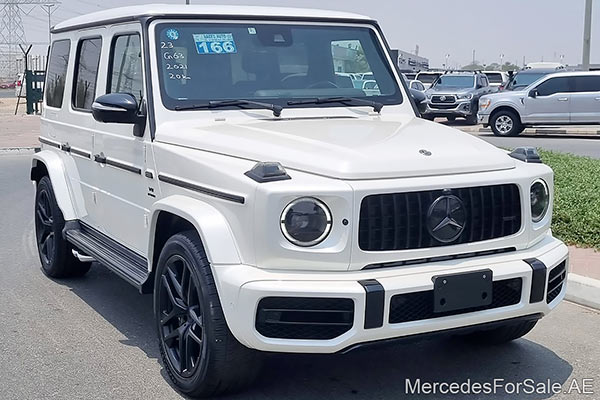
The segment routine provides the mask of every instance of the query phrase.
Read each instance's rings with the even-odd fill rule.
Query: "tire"
[[[476,114],[474,115],[470,115],[465,118],[468,125],[477,125],[478,123],[477,115]]]
[[[447,121],[452,122],[454,122],[456,119],[457,118],[453,116],[449,116],[448,118],[447,116]]]
[[[502,110],[493,114],[490,121],[490,126],[495,136],[518,136],[522,132],[524,128],[520,121],[519,115],[513,111],[507,110]]]
[[[258,352],[247,348],[238,342],[228,328],[219,298],[209,263],[199,237],[195,231],[186,231],[172,236],[166,243],[161,252],[155,273],[154,306],[161,358],[165,369],[174,385],[184,394],[194,397],[206,397],[238,391],[252,383],[260,371],[260,356]],[[184,357],[186,363],[179,362]]]
[[[509,323],[493,329],[480,331],[466,335],[463,337],[469,341],[481,344],[493,345],[506,343],[520,338],[530,332],[537,324],[537,320],[532,321],[526,321],[514,323]]]
[[[48,276],[54,278],[63,278],[83,276],[89,271],[91,263],[87,262],[80,262],[72,253],[72,246],[62,237],[62,232],[65,224],[63,215],[56,201],[51,182],[48,176],[43,176],[37,184],[36,191],[34,216],[35,224],[35,233],[39,256],[43,272]]]

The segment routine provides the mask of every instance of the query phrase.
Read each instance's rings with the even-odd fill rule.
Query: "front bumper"
[[[489,121],[490,115],[488,114],[482,114],[478,113],[478,123],[480,124],[487,125],[485,126],[489,125]]]
[[[334,353],[362,343],[448,330],[536,314],[547,315],[564,297],[568,267],[568,248],[561,242],[548,234],[541,242],[527,250],[484,257],[448,261],[395,268],[349,272],[296,272],[265,270],[246,265],[218,265],[213,268],[222,305],[228,325],[234,336],[247,347],[264,351],[308,353]],[[520,295],[512,305],[473,311],[468,310],[445,316],[430,315],[426,318],[395,323],[392,314],[392,297],[410,293],[416,294],[433,290],[433,276],[478,271],[484,269],[492,270],[494,283],[516,280],[520,282]],[[350,328],[338,336],[325,339],[302,339],[263,336],[257,329],[258,307],[262,299],[279,298],[351,299],[354,305]],[[551,271],[555,268],[565,268],[558,278]],[[288,322],[292,326],[297,326],[297,322]],[[412,307],[408,302],[405,307]]]
[[[448,104],[440,103],[435,103],[427,102],[426,109],[423,114],[425,115],[440,116],[451,116],[464,117],[469,116],[474,114],[475,112],[472,107],[471,100],[467,100],[463,101],[459,101],[455,103]]]

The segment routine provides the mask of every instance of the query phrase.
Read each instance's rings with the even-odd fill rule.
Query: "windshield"
[[[435,84],[435,87],[461,88],[472,88],[475,84],[474,76],[470,75],[471,76],[442,75]]]
[[[540,72],[538,73],[517,73],[513,78],[507,88],[509,90],[513,90],[521,88],[521,89],[526,87],[546,75],[547,73]]]
[[[428,83],[432,83],[442,74],[430,74],[426,73],[428,74],[418,74],[416,79],[422,82],[423,83],[430,84]]]
[[[384,52],[373,30],[365,27],[351,26],[319,26],[287,24],[225,23],[198,23],[176,22],[158,24],[156,28],[158,63],[163,104],[170,109],[179,109],[213,101],[246,99],[288,107],[291,100],[306,98],[351,97],[375,101],[382,104],[398,104],[402,102],[401,93]],[[334,102],[313,104],[295,104],[294,107],[316,107],[341,106]],[[365,88],[364,81],[375,81],[371,84]],[[348,105],[360,105],[356,102]]]

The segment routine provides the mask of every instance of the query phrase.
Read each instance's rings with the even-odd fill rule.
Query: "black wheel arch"
[[[45,176],[49,176],[49,174],[48,170],[46,166],[42,161],[37,159],[33,159],[32,164],[32,166],[30,172],[30,178],[31,180],[36,182],[37,183]]]

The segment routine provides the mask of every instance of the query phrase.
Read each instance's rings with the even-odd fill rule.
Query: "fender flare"
[[[152,205],[149,234],[148,254],[149,267],[152,268],[151,262],[154,258],[154,241],[156,237],[156,233],[158,218],[161,212],[167,212],[175,215],[191,223],[197,231],[202,241],[208,259],[211,265],[228,264],[240,264],[241,260],[235,239],[227,220],[221,212],[211,205],[203,201],[185,196],[179,195],[173,195],[160,200]]]
[[[31,170],[30,175],[32,181],[39,181],[41,178],[42,169],[44,166],[52,183],[52,186],[58,206],[62,212],[64,220],[74,220],[78,218],[73,202],[65,171],[63,162],[59,155],[51,151],[45,150],[33,155]]]

